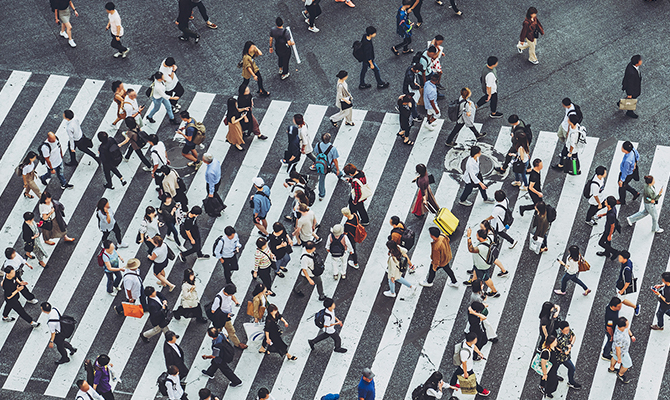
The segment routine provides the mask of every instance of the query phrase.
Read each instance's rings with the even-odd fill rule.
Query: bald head
[[[56,142],[56,137],[55,133],[51,132],[48,132],[47,137],[48,141],[52,143],[55,142]]]

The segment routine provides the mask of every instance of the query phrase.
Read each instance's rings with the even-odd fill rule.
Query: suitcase
[[[446,208],[441,208],[437,214],[436,219],[435,217],[434,222],[443,233],[447,235],[451,235],[456,229],[458,227],[459,221],[453,214],[451,211]]]

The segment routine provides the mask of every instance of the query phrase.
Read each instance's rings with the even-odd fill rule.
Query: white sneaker
[[[630,219],[630,217],[626,217],[627,224],[630,226],[631,226],[633,225]]]
[[[117,293],[113,290],[113,292],[109,293],[111,292],[107,292],[107,294],[113,297],[115,297]]]
[[[127,55],[130,50],[129,46],[127,49],[127,50],[122,53],[121,54],[122,58],[126,58]]]
[[[659,234],[664,232],[664,229],[660,228],[655,232],[655,233]]]
[[[489,204],[493,204],[495,203],[493,199],[488,199],[483,201],[485,202],[483,203]]]
[[[349,260],[348,263],[348,265],[356,269],[360,268],[359,267],[359,265],[355,263],[351,260]]]
[[[61,31],[60,34],[61,37],[68,38],[67,32],[65,31]]]
[[[123,243],[119,243],[118,247],[121,248],[126,248],[130,246],[128,244],[121,242]]]
[[[460,286],[456,283],[454,283],[450,281],[447,281],[447,284],[448,286],[457,288]]]
[[[509,249],[512,249],[517,245],[518,241],[519,240],[515,240],[509,247]]]
[[[173,242],[176,240],[171,236],[167,236],[165,237],[168,241],[169,240]]]
[[[312,32],[317,33],[320,31],[316,26],[312,27],[309,27],[308,30]]]
[[[147,172],[153,171],[151,170],[153,169],[145,166],[141,168],[143,169],[143,170]]]
[[[469,207],[473,205],[473,203],[467,200],[463,200],[465,201],[459,201],[459,204],[464,206]]]
[[[517,44],[516,47],[519,54],[523,53],[523,51],[520,46],[521,45]]]
[[[33,304],[37,304],[39,302],[38,299],[34,298],[34,299],[27,301],[28,303]]]
[[[419,283],[421,284],[419,285],[426,287],[432,287],[433,285],[433,283],[428,283],[427,281],[423,281]]]
[[[539,60],[538,62],[537,60],[533,61],[530,60],[528,61],[535,65],[539,64]]]
[[[396,294],[391,292],[392,291],[388,290],[384,292],[383,291],[383,295],[385,295],[387,297],[395,298],[396,296]]]
[[[183,252],[187,251],[185,247],[183,245],[179,245],[177,246],[179,250]]]
[[[122,56],[123,54],[120,52],[118,52],[114,54],[113,57],[118,58]]]
[[[76,44],[73,39],[69,39],[68,42],[71,47],[74,48],[76,47]]]

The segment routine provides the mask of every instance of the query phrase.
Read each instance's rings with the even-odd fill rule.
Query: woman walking
[[[101,354],[96,360],[94,364],[94,380],[93,389],[97,392],[106,400],[114,400],[114,397],[110,381],[112,373],[110,367],[114,366],[110,362],[110,357],[105,354]]]
[[[317,34],[320,30],[315,26],[315,21],[318,16],[321,15],[322,11],[319,5],[320,0],[305,0],[305,8],[306,10],[302,12],[304,19],[305,17],[305,22],[309,25],[308,30]]]
[[[407,54],[411,53],[415,50],[408,48],[412,41],[412,32],[413,24],[409,19],[410,8],[414,2],[414,0],[402,0],[402,6],[398,9],[396,17],[396,32],[403,40],[402,42],[392,47],[391,50],[397,56],[401,55],[397,48],[401,46],[403,47],[402,54]],[[421,13],[417,14],[417,18],[421,18]],[[420,5],[419,7],[419,13],[420,11]],[[423,0],[418,0],[419,2]]]
[[[530,7],[527,11],[525,20],[524,20],[519,42],[516,46],[518,51],[521,54],[525,48],[529,48],[529,62],[536,64],[540,64],[535,53],[537,41],[540,35],[544,35],[544,30],[537,16],[538,10],[534,7]]]
[[[419,218],[423,217],[428,211],[437,212],[439,209],[434,196],[430,187],[431,176],[427,172],[426,166],[423,164],[417,164],[416,171],[419,176],[412,181],[417,183],[418,189],[419,189],[415,200],[412,207],[412,213]]]
[[[433,399],[437,400],[442,398],[443,392],[442,394],[444,384],[443,379],[443,374],[438,371],[434,371],[425,383],[424,383],[422,391],[423,395],[422,399],[428,400]]]
[[[60,35],[68,40],[69,45],[73,48],[77,46],[73,39],[71,29],[72,31],[72,26],[70,22],[71,15],[70,6],[76,17],[80,16],[79,15],[71,0],[50,0],[51,7],[54,12],[56,24],[60,24],[61,26]]]
[[[259,350],[259,353],[265,353],[267,356],[271,353],[277,353],[283,356],[286,355],[287,359],[295,361],[298,358],[288,353],[288,345],[283,340],[281,336],[282,332],[279,324],[282,323],[284,328],[288,328],[288,324],[281,314],[279,314],[277,306],[271,303],[268,307],[268,314],[265,321],[264,334],[265,332],[265,339],[264,343]]]
[[[153,262],[153,273],[158,280],[156,285],[163,286],[167,286],[172,293],[176,285],[172,284],[167,278],[164,270],[169,262],[169,257],[168,257],[170,250],[160,235],[155,235],[147,240],[147,244],[152,243],[153,247],[150,252],[148,259]]]
[[[179,232],[176,227],[178,215],[183,217],[183,210],[180,203],[175,202],[173,198],[169,193],[165,193],[159,211],[162,221],[167,227],[166,239],[175,241],[180,251],[187,251],[181,244]],[[172,233],[172,237],[168,236]]]
[[[542,201],[538,202],[540,203],[535,204],[535,214],[533,220],[532,225],[535,229],[533,236],[533,240],[537,241],[539,238],[543,238],[542,242],[540,246],[540,253],[548,251],[547,242],[547,237],[550,226],[548,219],[547,205]]]
[[[181,303],[177,310],[173,311],[173,315],[175,319],[179,320],[183,317],[188,318],[196,318],[197,321],[201,323],[205,323],[209,321],[203,317],[202,311],[195,283],[195,273],[191,268],[187,268],[184,272],[183,277],[183,281],[181,291]]]
[[[282,163],[287,165],[287,172],[290,174],[295,168],[295,166],[299,161],[301,157],[300,144],[299,132],[297,126],[292,125],[287,128],[288,149],[284,152],[284,156],[281,160]]]
[[[258,93],[263,97],[270,96],[270,93],[265,90],[263,86],[263,79],[254,58],[262,55],[262,53],[255,45],[252,41],[247,41],[243,48],[242,69],[243,85],[248,87],[251,77],[258,83]]]
[[[179,97],[173,96],[172,97],[166,94],[166,80],[162,72],[158,71],[152,76],[153,80],[151,91],[151,96],[153,104],[152,109],[146,116],[147,120],[152,123],[156,122],[153,117],[163,104],[168,116],[171,124],[176,125],[181,124],[175,118],[170,100],[179,100]]]
[[[415,142],[409,138],[411,133],[413,108],[415,107],[414,103],[412,99],[411,95],[404,94],[399,97],[397,103],[399,114],[400,130],[397,135],[403,139],[403,143],[411,146]]]
[[[254,279],[259,277],[264,285],[269,289],[272,285],[272,274],[274,271],[273,263],[276,263],[276,259],[270,250],[267,243],[267,239],[259,237],[256,242],[257,250],[256,248],[254,267],[252,274]],[[270,291],[268,295],[273,296],[276,295]]]
[[[476,140],[480,139],[487,134],[483,132],[479,133],[474,125],[475,116],[477,108],[475,104],[470,98],[472,94],[470,88],[461,88],[459,100],[459,117],[456,124],[447,139],[446,145],[453,148],[457,144],[455,141],[458,134],[465,125],[472,131],[475,136]]]
[[[148,206],[145,210],[145,214],[139,228],[138,239],[137,243],[146,243],[148,253],[150,254],[153,252],[155,245],[152,241],[152,237],[153,238],[161,233],[159,229],[160,223],[157,217],[157,213],[156,209],[152,206]]]
[[[527,140],[525,134],[521,133],[515,145],[516,147],[516,153],[510,154],[515,160],[512,168],[515,175],[515,181],[512,182],[511,185],[519,187],[521,191],[527,191],[528,189],[527,170],[529,169],[530,153]]]
[[[239,151],[243,151],[244,149],[241,145],[245,144],[242,131],[241,122],[248,122],[247,112],[240,112],[237,106],[238,104],[236,98],[229,98],[227,102],[227,113],[226,120],[228,127],[228,133],[226,137],[226,140]]]
[[[315,163],[317,157],[313,154],[312,139],[309,133],[309,130],[305,122],[302,114],[294,114],[293,119],[294,124],[298,127],[299,133],[301,152],[303,154]]]
[[[21,171],[23,181],[24,193],[25,198],[33,199],[35,197],[29,193],[32,191],[37,197],[41,197],[41,192],[38,186],[35,181],[36,173],[35,171],[36,167],[37,154],[30,150],[19,167]]]
[[[123,107],[124,100],[126,95],[126,91],[122,82],[120,81],[113,81],[111,87],[114,94],[113,100],[117,105],[117,117],[111,125],[115,127],[118,122],[125,119],[127,115]]]
[[[104,240],[102,245],[103,245],[102,258],[104,270],[107,280],[107,286],[106,288],[109,295],[114,296],[121,290],[120,288],[122,280],[122,276],[121,272],[125,269],[119,266],[124,260],[118,254],[113,243],[109,240]]]
[[[344,119],[346,125],[353,126],[354,124],[352,120],[352,97],[348,89],[348,85],[346,82],[348,75],[347,71],[341,70],[335,75],[338,79],[336,90],[336,105],[340,111],[329,118],[333,127],[338,127],[338,121]]]
[[[39,241],[40,232],[38,227],[34,220],[34,213],[30,212],[26,212],[23,216],[24,222],[22,226],[22,237],[24,241],[24,249],[27,258],[32,259],[37,258],[39,263],[43,268],[47,268],[47,264],[43,261],[47,258],[46,252],[42,246],[40,239]],[[30,254],[34,252],[34,255]]]
[[[61,229],[61,223],[59,223],[58,219],[62,219],[62,215],[57,215],[52,196],[48,191],[44,191],[41,196],[38,209],[41,216],[41,223],[42,235],[45,243],[49,245],[56,245],[51,239],[57,239],[64,238],[65,241],[72,242],[76,239],[68,237],[66,229]],[[62,224],[66,226],[63,220]]]
[[[130,158],[133,152],[135,152],[140,160],[144,165],[143,170],[148,172],[152,170],[153,165],[149,161],[142,150],[146,142],[140,135],[141,130],[134,117],[127,117],[125,121],[128,131],[124,135],[130,140],[130,145],[126,153],[124,160],[127,162]]]
[[[540,353],[541,364],[542,373],[543,373],[540,384],[540,387],[546,398],[553,398],[553,392],[555,392],[557,388],[559,380],[557,373],[558,367],[559,365],[557,361],[557,352],[556,348],[558,343],[557,338],[553,335],[549,335],[542,345],[542,349]]]
[[[404,272],[405,272],[414,266],[413,265],[407,253],[406,249],[400,246],[393,240],[389,240],[386,244],[388,251],[387,269],[389,290],[384,292],[383,294],[388,297],[396,297],[395,282],[401,283],[411,289],[412,285],[403,277]]]
[[[665,231],[659,227],[658,220],[658,213],[656,206],[663,192],[663,187],[657,193],[654,184],[655,186],[655,180],[653,176],[648,175],[644,177],[645,184],[644,191],[644,209],[626,218],[627,222],[631,226],[648,215],[651,215],[652,221],[652,231],[659,234]]]
[[[97,134],[100,143],[101,143],[98,150],[106,182],[104,185],[105,188],[112,190],[114,189],[111,178],[111,174],[114,173],[120,180],[124,187],[127,183],[117,168],[120,164],[123,158],[120,148],[128,142],[130,138],[126,138],[122,143],[117,143],[115,137],[110,137],[106,132],[102,131]]]
[[[108,200],[103,197],[98,201],[96,214],[99,224],[99,228],[103,234],[102,237],[102,241],[107,240],[112,232],[115,234],[119,248],[125,248],[129,246],[123,242],[120,228],[114,217],[114,213],[111,209]]]
[[[579,263],[582,258],[579,247],[575,245],[568,247],[569,256],[565,263],[560,258],[556,260],[566,269],[566,271],[561,280],[561,289],[554,290],[555,293],[561,295],[565,295],[568,281],[573,281],[584,289],[584,296],[588,295],[591,291],[578,277],[579,269]]]
[[[237,107],[240,112],[247,111],[247,121],[241,121],[241,124],[244,136],[248,136],[252,133],[258,137],[258,139],[264,140],[268,137],[261,134],[258,122],[253,113],[253,109],[254,105],[253,98],[248,85],[241,85],[238,92]]]
[[[268,305],[268,291],[266,287],[262,283],[258,283],[254,289],[252,293],[252,312],[251,316],[253,317],[255,323],[262,321],[265,315],[265,311]]]
[[[560,306],[548,301],[543,303],[539,316],[540,322],[540,340],[538,350],[539,352],[542,348],[542,344],[546,341],[549,336],[556,332],[557,325],[559,318]]]

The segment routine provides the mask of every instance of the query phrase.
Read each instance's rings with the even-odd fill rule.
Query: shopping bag
[[[622,110],[629,110],[633,111],[636,110],[637,99],[632,99],[624,98],[626,99],[621,99],[619,102],[619,109]]]
[[[264,331],[264,325],[260,323],[244,323],[243,326],[249,342],[257,343],[261,344],[264,340],[265,336]]]
[[[544,375],[541,366],[541,352],[537,352],[534,357],[531,363],[531,369],[535,371],[537,373],[542,376]],[[547,373],[552,367],[552,363],[549,361],[547,361],[546,365]]]
[[[125,317],[126,316],[127,317],[142,318],[144,314],[143,308],[140,304],[136,304],[125,302],[123,302],[122,305]]]
[[[573,175],[577,175],[578,173],[577,163],[577,159],[573,157],[566,157],[564,160],[564,172]]]
[[[460,386],[460,390],[462,394],[467,395],[473,395],[477,394],[476,385],[477,387],[476,377],[474,373],[469,373],[467,379],[462,375],[458,375],[458,381]]]
[[[543,238],[538,236],[536,237],[531,232],[530,236],[529,245],[529,249],[537,254],[540,254],[541,246],[542,248]]]

